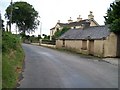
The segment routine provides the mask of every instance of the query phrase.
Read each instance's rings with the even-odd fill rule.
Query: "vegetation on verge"
[[[111,4],[110,3],[110,7],[107,11],[107,16],[105,16],[105,24],[109,24],[109,27],[111,31],[117,34],[119,34],[120,32],[120,0],[119,2],[115,2]]]
[[[16,86],[17,80],[18,82],[19,73],[21,72],[22,68],[23,61],[24,57],[24,54],[23,49],[22,49],[20,40],[17,36],[13,35],[9,32],[3,32],[2,35],[2,75],[3,73],[2,78],[2,88],[15,88]]]
[[[0,51],[0,90],[2,89],[2,53]]]
[[[2,89],[2,30],[0,28],[0,90]]]

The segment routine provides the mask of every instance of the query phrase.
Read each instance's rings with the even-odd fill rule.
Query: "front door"
[[[94,40],[90,40],[89,43],[89,53],[90,55],[94,55]]]

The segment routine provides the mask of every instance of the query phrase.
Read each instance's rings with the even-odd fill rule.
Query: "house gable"
[[[93,18],[90,22],[90,26],[100,26]]]

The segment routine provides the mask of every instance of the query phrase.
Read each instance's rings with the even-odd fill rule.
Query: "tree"
[[[109,24],[109,27],[111,31],[117,34],[119,34],[120,32],[120,0],[119,2],[115,2],[111,4],[110,3],[110,7],[107,11],[107,16],[103,17],[105,18],[105,24]]]
[[[4,20],[2,20],[2,31],[5,31],[4,24]]]
[[[55,32],[54,36],[52,37],[56,38],[60,37],[62,35],[70,29],[69,27],[63,27],[63,29]]]
[[[23,32],[25,35],[25,31],[26,32],[30,33],[32,30],[32,32],[36,29],[39,24],[39,22],[38,17],[39,19],[38,12],[33,8],[34,7],[26,2],[21,1],[19,2],[15,2],[11,5],[8,6],[6,10],[6,14],[5,15],[6,19],[8,19],[10,23],[11,11],[12,8],[12,22],[11,20],[12,24],[15,23],[16,23],[16,24],[18,27],[20,32]]]
[[[38,41],[42,38],[41,35],[38,35]]]

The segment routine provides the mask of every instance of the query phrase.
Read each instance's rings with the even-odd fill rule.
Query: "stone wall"
[[[117,49],[117,36],[113,33],[111,33],[106,39],[104,42],[104,57],[116,57]]]
[[[101,57],[104,56],[104,40],[95,40],[94,43],[94,55],[97,56]]]

